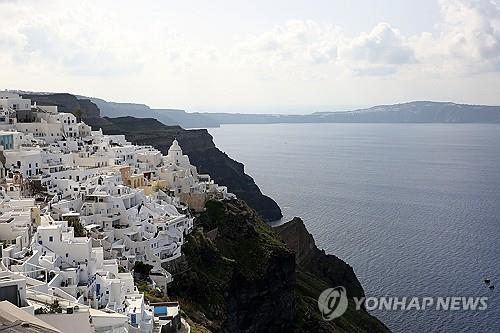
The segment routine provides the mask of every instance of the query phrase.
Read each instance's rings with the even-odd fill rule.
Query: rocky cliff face
[[[351,266],[337,257],[333,255],[326,254],[324,250],[318,249],[312,236],[307,230],[303,222],[300,218],[296,217],[294,219],[282,225],[275,227],[275,230],[281,238],[296,255],[296,262],[299,269],[309,272],[327,282],[333,287],[338,286],[344,286],[347,290],[349,296],[356,297],[364,297],[364,291]]]
[[[206,213],[200,214],[196,224],[206,230],[212,230],[210,238],[198,229],[188,237],[184,250],[189,269],[174,276],[174,281],[168,292],[174,297],[180,300],[190,320],[210,331],[223,332],[292,332],[296,323],[296,302],[294,290],[295,282],[295,264],[294,255],[276,236],[257,214],[242,201],[235,200],[228,202],[208,202]]]
[[[295,254],[296,270],[296,283],[295,287],[297,298],[297,323],[300,332],[389,332],[388,328],[377,319],[364,310],[356,310],[352,297],[364,297],[364,291],[351,266],[335,256],[326,254],[323,250],[318,249],[312,236],[307,230],[301,218],[294,218],[293,220],[282,225],[274,228],[278,235]],[[320,294],[324,289],[342,286],[346,288],[349,301],[348,309],[342,316],[331,321],[323,320],[318,310],[317,301]]]
[[[77,110],[81,110],[81,116],[84,121],[89,119],[93,119],[97,121],[100,117],[100,111],[98,107],[88,99],[79,99],[75,96],[71,94],[63,93],[59,93],[55,94],[22,94],[23,98],[31,99],[32,102],[37,102],[38,105],[53,105],[58,106],[58,110],[61,112],[66,112],[76,114]]]
[[[199,229],[189,236],[184,251],[188,267],[181,273],[174,275],[174,281],[169,290],[172,297],[180,301],[191,323],[197,330],[218,332],[389,332],[383,324],[363,310],[357,312],[352,301],[346,313],[341,317],[332,321],[323,320],[317,307],[318,296],[326,288],[342,285],[346,287],[349,296],[363,296],[364,292],[351,267],[339,259],[318,250],[300,219],[296,219],[274,230],[262,221],[257,214],[242,201],[235,200],[228,202],[208,202],[206,211],[197,217],[197,226],[203,228],[204,232]]]
[[[271,221],[280,219],[282,215],[279,207],[274,200],[262,194],[259,188],[251,177],[244,172],[244,165],[232,159],[216,147],[211,136],[207,130],[185,130],[178,126],[167,126],[154,119],[144,118],[120,117],[122,118],[105,118],[97,124],[90,120],[89,125],[102,128],[105,134],[125,134],[127,139],[137,144],[152,145],[166,154],[173,140],[178,140],[184,152],[189,155],[191,163],[197,167],[200,173],[208,173],[218,183],[228,187],[229,191],[235,194],[258,212],[264,218]]]

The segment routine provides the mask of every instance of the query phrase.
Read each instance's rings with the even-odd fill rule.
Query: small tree
[[[86,231],[82,224],[80,223],[79,218],[75,216],[70,216],[72,217],[67,217],[66,219],[68,222],[68,226],[73,227],[74,229],[74,236],[77,237],[85,237],[86,235]]]
[[[82,120],[82,116],[83,114],[81,110],[80,109],[76,109],[78,110],[75,110],[74,115],[76,116],[77,120],[77,122],[81,122]]]
[[[144,264],[143,262],[137,261],[139,262],[136,262],[133,269],[134,271],[134,276],[139,280],[146,280],[149,278],[150,272],[153,267],[154,266],[152,266],[148,264]]]

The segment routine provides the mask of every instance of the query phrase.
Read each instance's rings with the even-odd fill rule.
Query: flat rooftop
[[[16,332],[31,333],[29,332],[38,333],[60,333],[60,331],[48,324],[7,301],[0,301],[0,331],[5,332],[10,332],[14,333]]]

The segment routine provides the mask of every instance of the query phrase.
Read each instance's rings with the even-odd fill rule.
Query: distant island
[[[169,109],[152,109],[143,104],[118,103],[108,102],[101,99],[90,98],[91,101],[98,105],[104,115],[110,117],[131,116],[140,118],[151,117],[155,118],[167,125],[178,125],[184,128],[197,128],[218,127],[224,124],[266,124],[289,123],[500,123],[500,106],[494,106],[459,104],[447,102],[417,101],[391,105],[383,105],[349,111],[329,112],[317,112],[305,115],[271,114],[216,113],[201,113],[197,112],[189,113],[183,110]]]
[[[113,118],[128,116],[139,118],[154,118],[166,125],[172,126],[176,125],[185,128],[208,128],[219,127],[225,124],[267,124],[290,123],[500,123],[500,106],[460,104],[451,102],[417,101],[388,105],[380,105],[367,108],[348,111],[324,112],[317,112],[302,115],[282,114],[232,113],[187,112],[180,109],[154,109],[145,104],[113,102],[94,97],[76,96],[81,103],[94,103],[99,109],[102,116]],[[55,100],[64,99],[74,95],[62,93],[25,92],[17,91],[26,98],[31,98],[42,103],[53,104]]]

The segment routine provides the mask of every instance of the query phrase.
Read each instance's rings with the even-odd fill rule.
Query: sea
[[[368,297],[432,297],[436,303],[438,297],[487,297],[487,310],[437,310],[433,307],[425,309],[397,310],[377,309],[370,311],[395,332],[500,332],[500,125],[494,124],[282,124],[226,125],[209,130],[217,146],[231,157],[245,164],[245,171],[252,176],[263,192],[277,201],[283,211],[282,223],[296,216],[300,216],[320,247],[351,264]],[[496,288],[492,291],[485,282],[487,277]]]

